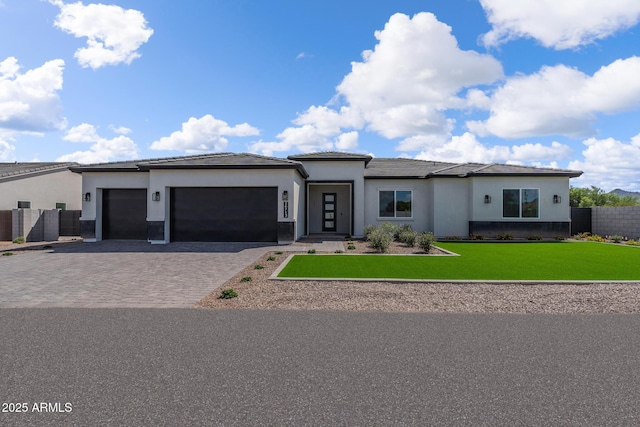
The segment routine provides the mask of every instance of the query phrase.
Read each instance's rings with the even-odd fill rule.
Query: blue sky
[[[379,2],[326,0],[322,2],[235,0],[186,1],[116,0],[112,3],[71,2],[63,0],[0,0],[0,161],[73,161],[88,163],[225,151],[246,152],[282,157],[301,152],[335,150],[366,153],[379,157],[406,157],[455,162],[508,163],[575,169],[585,171],[572,185],[640,191],[640,3],[636,0],[436,0]]]

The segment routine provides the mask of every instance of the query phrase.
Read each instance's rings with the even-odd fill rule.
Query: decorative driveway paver
[[[95,243],[84,243],[72,242],[54,245],[52,249],[32,251],[15,251],[13,256],[0,256],[0,308],[47,307],[189,307],[227,281],[231,277],[270,250],[291,251],[305,249],[300,246],[275,246],[256,244],[228,243],[173,243],[165,245],[153,245],[139,241],[103,241]]]

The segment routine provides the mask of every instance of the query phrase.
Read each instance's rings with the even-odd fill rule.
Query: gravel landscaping
[[[342,281],[268,280],[275,270],[292,252],[288,251],[283,253],[272,252],[265,255],[225,283],[220,288],[197,303],[199,308],[317,310],[383,311],[388,312],[446,312],[469,313],[548,313],[557,314],[580,313],[640,313],[640,283],[572,284],[523,284],[440,283],[382,282]],[[393,242],[389,253],[400,254],[420,253],[419,248],[409,248],[399,243]],[[343,244],[345,253],[373,253],[365,242],[355,241],[356,250],[347,250],[347,242]],[[239,296],[231,299],[219,299],[220,291],[233,288]],[[241,281],[249,276],[251,281]],[[256,264],[265,268],[255,269]],[[431,253],[438,254],[436,249]]]

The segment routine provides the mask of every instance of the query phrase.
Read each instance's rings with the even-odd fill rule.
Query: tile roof
[[[246,153],[211,153],[206,154],[164,158],[146,159],[130,161],[82,165],[70,168],[75,172],[120,171],[128,172],[147,171],[153,169],[296,169],[305,178],[309,175],[300,162],[291,160]]]
[[[558,176],[577,177],[581,175],[581,171],[515,165],[468,163],[450,163],[397,158],[373,158],[365,170],[365,178],[414,178],[447,177],[494,176]]]
[[[77,165],[77,163],[68,162],[64,163],[58,162],[15,162],[11,163],[0,163],[0,180],[12,180],[34,175],[39,175],[56,172],[68,169],[73,166]]]
[[[301,154],[288,156],[287,158],[291,160],[299,160],[297,161],[306,160],[308,161],[313,160],[324,160],[347,161],[360,160],[365,161],[366,165],[372,158],[373,156],[346,152],[326,151],[324,152],[318,152]]]

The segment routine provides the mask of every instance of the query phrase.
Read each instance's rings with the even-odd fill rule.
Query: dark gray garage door
[[[146,218],[147,206],[147,193],[146,189],[103,189],[103,203],[102,215],[103,227],[103,239],[122,239],[145,240],[147,232]]]
[[[171,241],[253,242],[277,242],[277,187],[199,187],[197,188],[171,188],[170,227]]]

